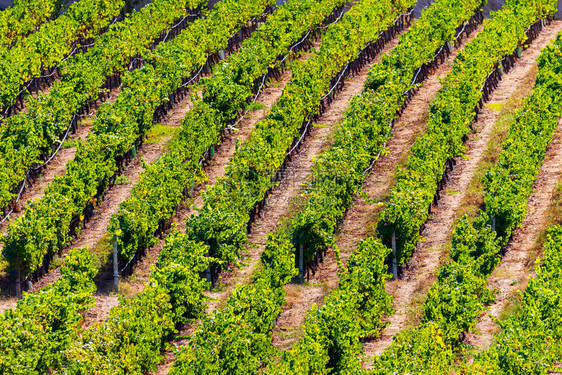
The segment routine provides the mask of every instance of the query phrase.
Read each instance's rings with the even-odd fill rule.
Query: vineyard
[[[557,20],[558,0],[507,0],[491,4],[484,0],[216,0],[76,0],[17,0],[0,14],[0,374],[457,374],[562,374],[562,21]]]

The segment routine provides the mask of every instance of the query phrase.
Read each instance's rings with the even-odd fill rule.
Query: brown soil
[[[205,170],[208,180],[203,184],[197,186],[191,196],[174,216],[173,221],[181,232],[185,231],[187,222],[190,216],[197,213],[197,209],[202,207],[203,202],[202,191],[211,186],[221,177],[225,175],[225,168],[235,153],[237,144],[243,143],[254,129],[257,122],[266,118],[270,110],[282,95],[285,86],[290,80],[292,74],[291,70],[286,70],[275,80],[264,88],[255,102],[263,104],[263,108],[249,112],[236,126],[237,130],[216,149],[215,155],[210,164]],[[248,245],[248,251],[243,254],[245,267],[240,269],[225,270],[221,273],[219,281],[221,292],[212,291],[205,294],[211,299],[208,303],[207,313],[213,312],[220,304],[225,302],[234,286],[247,281],[259,259],[260,252],[254,247]],[[155,373],[159,375],[167,374],[172,366],[174,358],[172,352],[166,352],[166,361],[160,365]],[[178,336],[187,336],[197,328],[198,320],[188,327],[182,327]],[[175,339],[172,344],[178,347],[188,344],[186,339]],[[158,245],[154,246],[151,252],[159,253],[165,241],[161,241]],[[302,55],[298,60],[303,61],[309,57],[308,53]],[[318,40],[313,43],[313,48],[317,48],[321,42]],[[251,234],[256,234],[254,229]],[[158,258],[156,254],[154,261]]]
[[[15,309],[18,301],[15,297],[3,297],[0,304],[0,314],[4,314],[5,311],[9,309]]]
[[[84,319],[83,323],[83,327],[86,328],[96,323],[100,323],[107,319],[108,315],[112,308],[117,306],[119,302],[118,296],[114,295],[94,295],[95,305],[91,308],[87,310],[83,313]]]
[[[388,319],[390,324],[383,331],[381,337],[366,343],[365,348],[365,360],[381,353],[390,345],[394,336],[403,329],[415,322],[410,322],[417,313],[425,295],[436,279],[436,273],[442,258],[446,253],[446,247],[449,243],[455,214],[465,199],[468,187],[479,164],[482,160],[493,128],[499,114],[486,107],[482,110],[478,120],[474,125],[475,132],[466,143],[468,150],[464,158],[459,158],[442,195],[429,220],[422,234],[424,238],[418,245],[417,250],[407,266],[402,279],[387,282],[387,289],[394,297],[393,307],[396,313]],[[560,22],[555,22],[544,30],[536,41],[525,51],[515,67],[502,81],[492,95],[490,103],[501,103],[513,94],[529,72],[536,66],[536,59],[543,47],[554,37],[560,29]]]
[[[301,198],[301,185],[310,178],[313,158],[321,153],[331,143],[331,136],[336,127],[342,120],[352,98],[362,92],[370,65],[380,62],[380,56],[395,47],[398,43],[398,38],[394,38],[384,49],[382,53],[370,64],[364,66],[358,74],[346,80],[345,86],[332,103],[329,108],[319,119],[300,153],[289,166],[291,173],[288,179],[284,180],[279,187],[273,194],[272,201],[277,202],[278,208],[273,208],[274,213],[266,209],[263,215],[265,219],[257,223],[263,222],[266,226],[262,232],[257,243],[260,247],[260,252],[264,248],[268,233],[274,230],[281,219],[295,213],[291,209],[296,199]],[[287,302],[274,327],[273,334],[274,345],[281,350],[288,350],[301,336],[304,322],[307,312],[315,305],[321,305],[331,289],[336,288],[339,280],[338,273],[339,269],[334,252],[330,250],[324,260],[310,277],[307,284],[303,285],[289,284],[284,287],[287,294]],[[341,256],[345,258],[347,249],[342,249]]]
[[[387,153],[380,157],[373,169],[363,184],[363,191],[371,201],[366,201],[363,197],[357,196],[354,200],[343,221],[336,244],[341,250],[342,254],[349,254],[356,248],[362,239],[376,234],[376,224],[378,217],[384,206],[380,204],[385,202],[393,185],[396,172],[396,166],[401,164],[406,160],[410,147],[418,136],[425,131],[429,104],[441,87],[440,80],[448,74],[459,51],[474,37],[475,32],[471,37],[464,41],[459,49],[455,50],[435,72],[424,81],[423,85],[405,109],[401,117],[394,126],[393,137],[389,142],[387,148]],[[383,331],[381,338],[368,340],[365,344],[365,358],[367,359],[380,352],[391,342],[392,336],[402,328],[399,322],[396,327],[392,329],[392,321],[403,322],[410,311],[408,307],[414,296],[402,296],[401,284],[407,281],[399,280],[387,281],[387,292],[394,296],[393,308],[398,313],[388,319],[391,324]],[[404,274],[404,279],[410,278],[407,270]],[[405,310],[400,313],[400,306],[404,306]],[[438,257],[437,252],[433,253]]]
[[[27,184],[15,210],[11,215],[11,218],[0,225],[0,231],[6,230],[9,222],[22,215],[23,215],[25,207],[27,203],[38,199],[44,195],[45,189],[49,186],[56,176],[64,175],[67,163],[74,158],[76,151],[76,146],[65,148],[61,148],[55,156],[40,173],[36,180]],[[70,133],[67,138],[67,141],[75,141],[79,140],[84,141],[88,135],[92,126],[91,120],[98,110],[96,109],[89,115],[84,117],[79,123],[78,128],[75,134]],[[112,102],[120,91],[116,89],[111,91],[110,98],[105,102]]]
[[[517,299],[519,291],[524,291],[529,277],[534,273],[533,268],[537,256],[536,247],[540,235],[547,227],[547,212],[551,197],[555,191],[557,183],[562,180],[562,121],[555,133],[553,141],[549,147],[546,156],[535,183],[533,195],[528,199],[527,214],[520,227],[516,229],[503,257],[501,263],[495,270],[488,280],[488,287],[498,290],[495,301],[491,306],[488,314],[484,314],[479,318],[475,328],[477,333],[467,335],[467,341],[482,351],[491,345],[493,339],[493,334],[501,329],[490,317],[499,318],[507,307]]]
[[[95,251],[98,247],[103,246],[103,242],[106,236],[111,217],[118,212],[120,203],[124,201],[130,196],[132,188],[137,184],[140,177],[144,170],[142,166],[142,158],[149,165],[155,162],[160,155],[164,152],[166,143],[172,137],[168,135],[162,138],[156,143],[145,143],[139,150],[139,155],[127,168],[123,173],[131,183],[120,185],[115,185],[105,193],[103,202],[96,208],[94,216],[80,235],[78,240],[72,246],[77,247],[88,246]],[[106,262],[102,262],[101,270],[94,279],[98,288],[96,295],[96,305],[86,312],[85,324],[89,325],[95,321],[103,321],[108,314],[110,309],[117,304],[117,300],[113,293],[113,269],[112,260],[107,257]],[[192,105],[186,98],[182,103],[174,107],[169,113],[166,120],[161,123],[168,127],[179,127],[183,118]],[[139,269],[147,271],[146,280],[142,271],[136,278],[144,282],[148,281],[148,267],[145,263],[153,258],[149,252],[148,256],[139,263]],[[136,294],[126,285],[120,285],[120,292],[125,295]],[[108,248],[100,250],[108,256]]]

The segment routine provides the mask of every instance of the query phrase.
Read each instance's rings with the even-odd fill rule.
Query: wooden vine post
[[[114,239],[113,250],[113,269],[114,285],[114,289],[115,293],[118,293],[119,289],[119,279],[118,258],[118,250],[117,239],[115,235]]]
[[[302,242],[302,238],[303,234],[301,233],[299,237],[299,255],[298,253],[299,258],[298,262],[299,270],[299,281],[302,285],[303,284],[304,280],[304,251]]]
[[[398,275],[397,256],[396,247],[396,237],[395,230],[392,235],[391,245],[392,247],[392,266],[393,278],[397,280]]]
[[[19,267],[18,268],[16,271],[16,297],[19,301],[20,300],[22,296],[21,277],[21,273]]]
[[[213,290],[212,289],[212,277],[210,263],[205,272],[207,282],[209,283],[209,291]],[[209,252],[207,252],[206,256],[209,257]]]

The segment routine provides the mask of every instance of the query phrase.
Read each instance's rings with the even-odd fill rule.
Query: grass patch
[[[57,254],[55,254],[52,260],[49,265],[49,271],[52,271],[60,267],[64,264],[64,256]]]
[[[126,175],[122,174],[120,174],[115,180],[114,184],[117,185],[126,185],[131,184],[131,182]]]
[[[250,111],[255,111],[260,110],[266,107],[265,106],[263,103],[259,102],[252,102],[247,106],[247,110]]]
[[[281,328],[277,331],[276,332],[279,337],[283,340],[286,341],[290,341],[290,343],[296,342],[302,337],[302,333],[304,328],[302,325],[298,327],[282,328]],[[291,347],[287,347],[288,350]]]
[[[557,182],[557,185],[551,197],[549,206],[548,206],[546,214],[546,228],[550,227],[552,225],[562,225],[562,180]],[[547,232],[545,228],[544,230],[537,234],[532,251],[530,251],[527,259],[526,266],[530,268],[534,265],[536,260],[541,256],[542,247],[546,240],[547,236]]]
[[[177,127],[166,126],[161,124],[155,124],[149,131],[146,136],[146,140],[145,143],[148,144],[160,143],[164,138],[171,137],[175,135],[179,134],[181,128]]]
[[[85,116],[87,117],[83,117],[79,122],[78,126],[92,126],[94,121],[93,118],[93,116]]]
[[[66,139],[63,143],[61,147],[61,149],[64,149],[73,148],[77,147],[78,143],[79,142],[75,139]]]
[[[109,232],[106,232],[100,239],[96,244],[89,252],[95,255],[96,261],[96,267],[101,268],[105,264],[112,263],[113,245],[110,234]]]
[[[552,196],[551,201],[547,211],[547,219],[549,224],[555,224],[562,225],[562,181],[558,181],[556,188]]]
[[[119,283],[119,287],[118,294],[125,297],[129,298],[133,296],[133,289],[131,285],[125,281],[123,281]]]
[[[281,82],[276,80],[272,80],[268,83],[268,87],[278,88],[282,86],[284,84]]]
[[[514,294],[509,296],[506,304],[500,313],[498,317],[499,321],[505,321],[508,317],[513,316],[521,310],[522,306],[521,300],[518,293],[514,293]]]
[[[425,292],[417,292],[411,301],[408,310],[409,312],[405,320],[404,325],[404,329],[412,329],[418,327],[422,320],[424,315],[424,306],[427,299],[427,291]]]
[[[314,128],[320,128],[318,129],[327,128],[328,126],[328,124],[317,123],[313,123],[312,126]]]
[[[484,106],[487,108],[491,110],[492,111],[498,112],[502,110],[504,108],[505,104],[505,102],[498,102],[496,103],[488,103]]]

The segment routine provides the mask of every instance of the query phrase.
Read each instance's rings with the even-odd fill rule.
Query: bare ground
[[[285,70],[279,77],[268,84],[262,91],[255,102],[263,104],[262,108],[250,112],[235,125],[237,130],[220,144],[205,171],[208,178],[206,182],[196,187],[190,198],[184,202],[174,217],[173,222],[181,232],[185,231],[187,222],[190,216],[197,213],[197,209],[201,208],[203,204],[202,192],[207,188],[213,185],[221,177],[225,175],[225,168],[235,153],[236,145],[244,142],[255,127],[256,123],[266,118],[270,110],[282,95],[285,86],[291,80],[292,70]],[[251,274],[259,259],[259,253],[255,247],[248,247],[248,251],[243,254],[245,267],[240,269],[224,270],[220,276],[219,283],[221,292],[213,291],[206,293],[209,298],[207,312],[211,312],[220,304],[224,303],[232,288],[239,283],[244,282]],[[190,325],[181,329],[179,333],[179,338],[173,340],[172,344],[177,347],[185,346],[188,342],[180,336],[187,336],[194,331],[198,324],[197,320]],[[155,375],[167,374],[171,368],[174,357],[172,352],[165,351],[165,361],[159,365]],[[149,251],[156,254],[153,259],[154,264],[164,244],[163,240]],[[302,61],[310,56],[306,52],[298,60]],[[141,283],[134,282],[133,288],[142,288]],[[148,267],[142,272],[148,277]],[[315,41],[313,48],[317,48],[319,41]]]
[[[380,62],[380,56],[395,47],[398,43],[397,37],[386,45],[382,53],[370,64],[365,65],[358,74],[346,80],[345,86],[332,103],[329,108],[319,119],[314,129],[298,155],[289,166],[291,173],[274,192],[271,201],[278,202],[275,206],[269,204],[262,216],[264,220],[258,220],[258,236],[253,235],[257,241],[253,243],[259,246],[261,251],[265,246],[267,235],[275,229],[281,219],[295,213],[291,211],[292,203],[301,197],[301,185],[310,178],[313,158],[320,154],[331,142],[331,135],[342,120],[352,98],[362,92],[369,68],[372,64]],[[311,276],[307,283],[302,285],[294,284],[289,284],[284,287],[287,294],[287,302],[278,318],[273,331],[273,343],[279,350],[288,350],[301,337],[304,320],[308,311],[315,305],[321,305],[331,289],[337,288],[339,279],[338,274],[339,268],[333,251],[329,251],[323,261]],[[346,256],[342,248],[342,257]],[[264,229],[259,229],[262,224]]]
[[[481,162],[499,113],[485,107],[481,112],[478,120],[474,125],[475,133],[471,135],[466,144],[468,151],[465,158],[458,158],[437,207],[434,207],[433,212],[422,234],[423,238],[412,258],[408,264],[401,279],[391,281],[387,283],[387,291],[394,296],[393,307],[396,313],[388,319],[390,324],[383,330],[380,338],[369,341],[365,346],[365,361],[381,353],[390,345],[394,336],[410,324],[418,322],[410,322],[415,317],[417,308],[422,302],[430,287],[436,280],[436,273],[442,258],[447,252],[446,248],[450,240],[455,214],[466,198],[467,189],[480,162]],[[542,49],[554,38],[561,27],[561,23],[556,22],[545,28],[541,34],[523,54],[513,70],[504,78],[492,95],[490,103],[501,103],[513,94],[529,72],[536,66],[536,59]]]
[[[30,202],[41,198],[44,194],[46,188],[51,184],[55,177],[65,174],[67,163],[74,158],[76,151],[76,146],[66,148],[62,148],[54,157],[45,168],[41,170],[39,175],[30,185],[29,182],[23,193],[16,209],[11,215],[10,219],[0,225],[0,231],[5,231],[11,221],[24,214],[25,206]],[[4,271],[0,275],[0,285],[3,291],[0,295],[0,313],[2,313],[7,309],[16,307],[17,300],[14,296],[15,292],[13,282]],[[92,117],[96,111],[90,115],[85,117],[85,119],[80,121],[78,128],[75,134],[69,134],[67,140],[75,141],[80,140],[84,141],[89,133],[92,126]],[[118,94],[118,90],[113,90],[108,101],[113,101]],[[34,285],[34,291],[41,289],[45,284]],[[0,243],[0,252],[4,245]]]
[[[27,203],[38,199],[44,195],[45,189],[49,186],[56,176],[65,174],[67,163],[74,158],[76,151],[76,147],[72,146],[65,148],[61,148],[51,161],[41,170],[39,176],[33,181],[27,184],[25,189],[14,211],[10,216],[10,219],[0,225],[0,231],[6,230],[10,221],[22,215]],[[70,142],[79,140],[84,141],[88,135],[92,126],[92,119],[97,111],[97,109],[89,115],[84,117],[78,124],[78,128],[75,134],[70,133],[67,138],[67,142]],[[113,89],[107,102],[113,101],[120,91]]]
[[[147,165],[153,164],[165,150],[165,145],[172,135],[166,135],[157,142],[144,144],[139,150],[138,156],[126,169],[123,173],[130,183],[119,185],[115,185],[105,193],[103,202],[96,208],[94,216],[89,222],[86,229],[82,231],[78,240],[72,246],[77,247],[87,246],[95,250],[99,247],[106,247],[101,252],[109,250],[106,243],[107,230],[111,217],[118,212],[120,203],[129,198],[133,187],[137,184],[140,177],[144,171],[141,160],[144,159]],[[113,281],[112,261],[108,258],[106,263],[102,263],[100,271],[94,280],[98,288],[96,295],[96,305],[86,312],[85,324],[89,326],[92,322],[105,320],[111,308],[117,304],[116,296],[112,293]],[[190,100],[186,98],[171,110],[166,118],[161,124],[174,129],[179,127],[188,110],[192,107]],[[131,294],[126,286],[120,293],[127,295]],[[144,266],[145,259],[139,263]],[[151,259],[150,254],[146,259]]]
[[[499,318],[504,310],[517,299],[518,291],[524,291],[530,276],[534,273],[533,269],[534,263],[538,254],[535,250],[540,235],[547,227],[547,212],[550,200],[556,188],[557,183],[562,180],[562,121],[555,133],[553,141],[549,147],[546,156],[535,183],[533,195],[528,199],[527,214],[520,227],[516,229],[503,257],[501,263],[494,271],[488,280],[488,288],[499,290],[494,302],[490,307],[489,314],[484,314],[479,318],[475,328],[480,334],[472,333],[467,336],[467,342],[479,349],[483,350],[490,346],[493,340],[493,334],[499,331],[499,327],[490,317]]]

